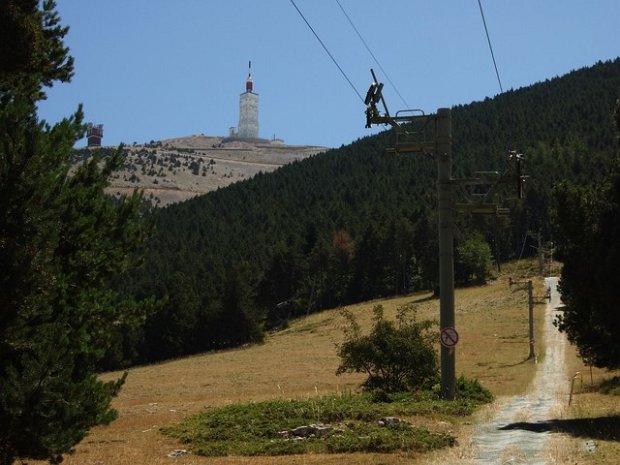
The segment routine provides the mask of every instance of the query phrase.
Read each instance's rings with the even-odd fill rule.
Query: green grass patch
[[[426,451],[453,445],[456,439],[449,434],[433,432],[404,422],[379,427],[378,420],[384,417],[397,417],[405,419],[421,415],[443,417],[469,415],[482,402],[478,399],[462,396],[456,401],[440,400],[431,392],[388,394],[379,400],[370,393],[328,396],[304,400],[275,400],[257,403],[238,404],[214,409],[191,417],[179,424],[162,430],[164,434],[174,437],[189,446],[195,454],[210,456],[240,455],[245,456],[260,456],[314,453],[328,453]],[[323,437],[309,437],[302,440],[283,437],[278,433],[311,424],[327,424],[336,428],[333,432]]]

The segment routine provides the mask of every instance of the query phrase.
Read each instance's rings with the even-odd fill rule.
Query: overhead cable
[[[497,78],[499,84],[500,90],[503,94],[503,87],[501,82],[499,73],[491,42],[484,14],[482,5],[480,0],[478,0],[478,4],[483,22],[486,35],[489,47]]]
[[[295,3],[294,0],[290,0],[293,5],[301,17],[307,25],[328,55],[346,80],[362,102],[364,102],[364,99],[348,77],[324,43],[313,28],[300,10]]]
[[[383,67],[369,47],[367,43],[362,36],[350,17],[345,10],[341,4],[339,0],[335,0],[345,16],[370,55],[386,77],[386,78],[393,88],[404,104],[407,109],[409,106],[395,85],[390,78],[388,74]]]

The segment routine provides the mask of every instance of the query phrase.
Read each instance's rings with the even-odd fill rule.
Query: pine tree
[[[620,255],[620,166],[617,165],[614,171],[608,179],[593,186],[578,186],[567,183],[559,184],[555,190],[555,220],[557,227],[556,235],[558,242],[557,258],[563,262],[560,284],[565,309],[555,322],[559,330],[566,333],[569,340],[576,345],[582,359],[589,364],[610,369],[620,368],[620,313],[617,307],[620,296],[620,276],[617,272]],[[616,110],[616,123],[620,134],[620,101]]]
[[[0,207],[0,394],[0,465],[9,465],[19,458],[46,459],[55,464],[84,437],[92,426],[112,421],[117,413],[109,407],[124,381],[124,376],[116,381],[105,383],[97,379],[95,369],[110,343],[114,327],[139,317],[141,305],[123,299],[110,288],[111,280],[135,265],[133,249],[146,238],[147,229],[139,218],[141,195],[115,200],[104,194],[108,176],[122,161],[119,153],[102,162],[95,157],[69,175],[69,156],[73,145],[83,135],[82,110],[52,126],[38,120],[36,102],[45,97],[44,88],[58,81],[68,81],[73,73],[73,62],[62,40],[68,29],[60,26],[53,1],[9,1],[0,4]]]
[[[611,181],[595,187],[587,187],[562,184],[556,190],[557,207],[556,214],[558,228],[557,237],[559,244],[557,258],[563,262],[560,284],[562,299],[565,305],[564,311],[558,317],[556,323],[560,331],[566,332],[569,340],[577,346],[581,358],[587,363],[595,366],[615,369],[620,367],[620,314],[617,309],[617,303],[620,298],[620,277],[617,272],[620,250],[618,239],[620,232],[620,174],[616,173]]]

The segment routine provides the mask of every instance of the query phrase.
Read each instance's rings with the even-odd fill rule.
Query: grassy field
[[[568,402],[572,379],[567,379],[566,390],[567,394],[563,400],[563,406],[558,413],[558,428],[563,434],[555,434],[549,452],[554,464],[594,465],[616,465],[620,459],[620,395],[607,395],[599,392],[599,387],[603,382],[611,380],[614,376],[618,376],[618,372],[611,373],[605,370],[598,369],[585,366],[577,356],[575,348],[571,346],[568,350],[568,371],[574,379],[574,393],[569,407]],[[595,449],[592,453],[588,447],[593,441]]]
[[[346,322],[339,310],[331,310],[295,321],[285,330],[269,335],[264,344],[186,358],[130,370],[126,385],[114,403],[120,414],[119,419],[108,426],[95,428],[64,462],[71,465],[130,465],[146,463],[153,465],[174,463],[181,464],[322,465],[373,464],[443,464],[449,459],[466,461],[471,453],[468,447],[473,422],[482,421],[495,407],[485,407],[473,417],[449,417],[430,413],[412,417],[413,424],[438,434],[447,433],[457,438],[457,446],[434,452],[324,454],[320,453],[277,457],[204,457],[188,454],[171,460],[167,453],[186,447],[161,433],[161,428],[177,424],[190,415],[206,411],[214,407],[267,400],[312,399],[355,392],[363,379],[360,375],[334,375],[339,362],[336,352],[337,345],[343,341],[343,329]],[[456,290],[456,326],[461,337],[456,349],[457,373],[477,379],[501,401],[503,397],[525,392],[536,370],[535,361],[526,359],[529,351],[527,293],[523,285],[509,286],[508,278],[522,282],[534,276],[529,265],[517,264],[505,268],[499,278],[484,286]],[[620,454],[617,441],[601,439],[595,456],[580,452],[584,438],[563,434],[554,439],[549,453],[557,463],[615,464],[618,460],[606,461],[605,455]],[[404,304],[413,303],[418,307],[418,319],[438,319],[439,302],[427,292],[413,295],[365,303],[348,307],[363,327],[370,327],[373,307],[379,302],[384,306],[386,316],[394,316],[396,309]],[[618,414],[618,398],[587,392],[589,373],[583,388],[574,396],[572,406],[558,413],[563,419],[582,415],[599,416],[604,412]],[[542,280],[534,278],[536,297],[544,295]],[[540,326],[543,306],[535,308],[536,328]],[[585,370],[571,357],[571,371]],[[595,370],[593,382],[597,382],[606,374]],[[107,373],[101,378],[114,379],[119,373]],[[538,358],[544,357],[544,352],[537,346]]]

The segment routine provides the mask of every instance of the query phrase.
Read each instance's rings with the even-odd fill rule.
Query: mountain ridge
[[[185,201],[196,196],[226,187],[233,183],[249,179],[259,173],[271,172],[289,163],[299,161],[327,150],[327,147],[289,145],[280,140],[247,140],[217,136],[207,136],[202,134],[171,138],[142,144],[134,144],[123,148],[126,157],[122,168],[112,175],[107,192],[116,195],[129,194],[136,188],[142,189],[146,197],[155,205],[164,206]],[[78,150],[77,155],[88,155],[99,152],[103,154],[116,149],[111,147]]]

